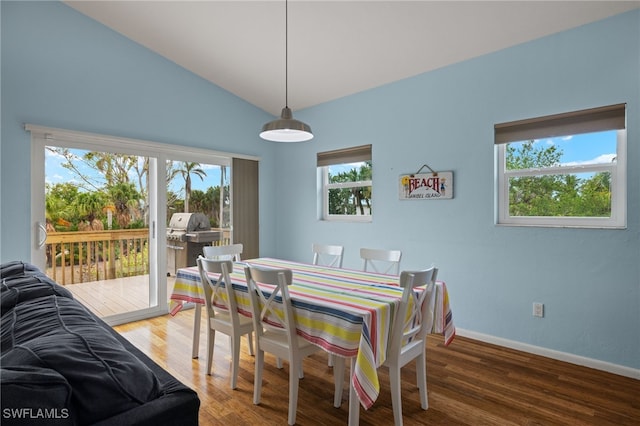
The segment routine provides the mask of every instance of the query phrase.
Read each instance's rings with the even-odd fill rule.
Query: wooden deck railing
[[[47,275],[54,280],[62,285],[110,279],[145,274],[149,273],[148,250],[148,229],[143,229],[69,232],[49,233],[46,240],[47,270]]]
[[[148,228],[143,229],[92,231],[56,232],[49,233],[46,240],[47,274],[50,278],[63,285],[149,274],[148,241]],[[230,243],[230,230],[224,229],[222,240],[212,243],[216,245]]]

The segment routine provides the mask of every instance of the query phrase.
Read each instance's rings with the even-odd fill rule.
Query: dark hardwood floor
[[[411,363],[403,369],[403,416],[405,425],[640,425],[640,381],[488,344],[458,336],[449,347],[444,347],[441,336],[429,336],[427,365],[429,410],[423,411],[420,407],[418,391],[415,385],[415,364]],[[191,359],[191,340],[194,310],[185,310],[173,317],[165,316],[115,327],[124,336],[180,380],[197,391],[201,400],[200,425],[285,425],[287,420],[288,388],[288,363],[279,371],[275,366],[275,359],[266,354],[261,405],[252,404],[254,359],[247,351],[246,339],[243,340],[237,390],[229,389],[230,358],[228,337],[217,335],[214,356],[214,375],[206,375],[206,322],[202,321],[199,359]],[[300,383],[297,425],[322,425],[347,424],[349,402],[345,399],[340,409],[333,407],[333,377],[325,354],[319,353],[304,362],[305,377]],[[387,371],[380,369],[381,394],[370,410],[360,409],[360,425],[392,425],[393,419]],[[349,398],[345,387],[344,398]]]

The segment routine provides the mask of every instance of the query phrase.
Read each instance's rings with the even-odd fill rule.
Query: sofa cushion
[[[64,425],[74,425],[70,404],[71,392],[71,387],[64,377],[52,369],[29,366],[23,366],[7,367],[3,366],[0,370],[0,396],[2,411],[2,426],[31,424]]]
[[[34,270],[30,265],[22,263],[12,262],[13,267],[2,266],[0,301],[2,315],[23,301],[51,295],[55,295],[72,299],[73,295],[70,291],[56,283],[38,270]]]
[[[96,323],[90,313],[81,305],[70,299],[50,295],[50,296],[35,298],[24,301],[9,309],[2,312],[2,321],[0,325],[1,350],[2,354],[16,346],[49,333],[60,333],[64,327],[72,327],[89,324],[95,327]]]
[[[0,279],[4,279],[13,276],[17,275],[32,274],[37,274],[42,272],[34,265],[20,261],[11,261],[0,264]]]
[[[158,381],[154,373],[142,362],[124,348],[120,342],[98,323],[84,307],[72,299],[51,295],[21,302],[2,316],[2,339],[3,353],[0,363],[3,367],[29,367],[49,368],[61,374],[73,389],[71,400],[79,424],[93,423],[143,404],[158,397],[160,393]]]

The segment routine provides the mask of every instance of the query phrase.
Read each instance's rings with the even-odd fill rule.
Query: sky
[[[81,183],[77,174],[61,166],[66,161],[63,157],[54,153],[49,150],[45,150],[45,181],[47,184],[68,183]],[[192,174],[192,189],[201,190],[205,192],[211,186],[218,186],[220,183],[221,171],[219,166],[201,163],[201,168],[205,171],[206,175],[202,181],[198,176]],[[170,186],[171,190],[175,192],[184,194],[183,188],[184,184],[184,180],[181,176],[177,176],[172,182]],[[75,163],[80,171],[88,175],[95,174],[90,167],[79,161]],[[78,155],[82,155],[86,150],[69,149],[71,152]],[[131,179],[137,182],[137,176],[133,175]]]
[[[536,140],[536,144],[550,145],[554,145],[564,153],[561,159],[562,165],[571,165],[609,163],[615,157],[617,141],[617,130],[602,132],[592,133],[561,137],[547,138]]]

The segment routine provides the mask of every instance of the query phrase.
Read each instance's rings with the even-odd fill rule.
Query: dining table
[[[240,314],[251,317],[251,310],[244,269],[248,265],[265,268],[286,268],[292,270],[293,280],[289,289],[297,325],[297,333],[305,339],[342,360],[337,365],[344,366],[344,360],[350,360],[349,425],[357,425],[359,421],[359,404],[368,410],[379,396],[380,387],[377,370],[385,361],[394,315],[402,297],[398,276],[344,268],[329,267],[273,258],[257,258],[234,263],[234,267],[230,275]],[[173,290],[170,297],[170,313],[175,316],[186,303],[195,303],[195,310],[192,356],[198,357],[201,314],[201,309],[205,302],[198,267],[178,268]],[[444,334],[444,345],[449,345],[456,335],[445,282],[436,281],[434,297],[427,299],[429,304],[427,310],[431,333]],[[340,407],[341,400],[336,396],[333,406]],[[262,291],[270,291],[264,284],[259,284]]]

